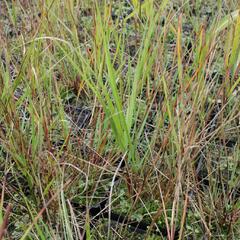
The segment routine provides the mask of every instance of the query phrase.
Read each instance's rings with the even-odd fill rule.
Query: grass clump
[[[0,160],[1,193],[0,208],[0,240],[4,234],[6,239],[207,239],[240,239],[239,173],[239,129],[240,114],[239,110],[240,58],[240,13],[237,1],[184,1],[72,1],[68,0],[54,1],[18,1],[0,1],[0,4]]]

